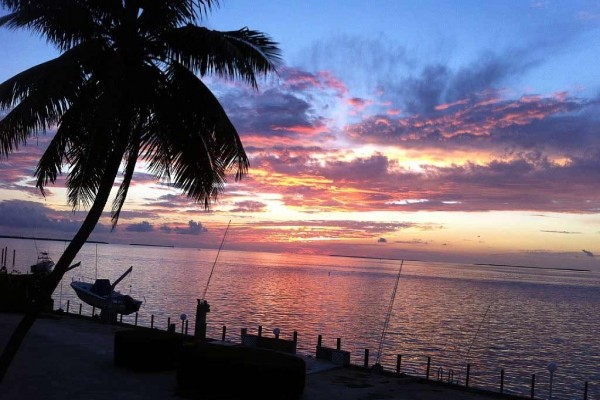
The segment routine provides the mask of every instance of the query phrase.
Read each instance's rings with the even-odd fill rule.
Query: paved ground
[[[109,398],[117,400],[152,400],[183,399],[177,395],[175,372],[145,373],[133,372],[113,365],[113,350],[114,332],[124,328],[68,316],[51,316],[38,319],[26,339],[0,388],[0,400],[49,400],[68,399],[105,400]],[[365,400],[369,399],[426,400],[442,399],[453,400],[474,400],[499,399],[499,395],[472,392],[407,377],[397,377],[390,374],[381,374],[359,368],[343,368],[307,357],[307,376],[304,394],[299,400]],[[20,319],[21,315],[0,313],[0,349],[4,347],[9,336]]]

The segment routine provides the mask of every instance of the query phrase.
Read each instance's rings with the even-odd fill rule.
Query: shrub
[[[154,329],[147,329],[140,328],[134,329],[123,330],[115,332],[114,349],[114,364],[119,366],[138,371],[160,371],[164,370],[175,369],[179,354],[183,345],[183,338],[179,335]]]
[[[177,379],[178,387],[183,396],[194,398],[210,396],[216,396],[220,398],[228,398],[233,395],[245,398],[258,396],[263,399],[291,399],[299,397],[304,391],[306,372],[305,361],[300,357],[293,354],[285,353],[272,350],[242,346],[229,346],[209,343],[205,344],[185,345],[181,353],[177,368]]]

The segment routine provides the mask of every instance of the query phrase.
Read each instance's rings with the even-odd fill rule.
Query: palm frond
[[[281,60],[280,53],[277,43],[273,41],[265,34],[245,28],[235,31],[222,32],[190,25],[166,32],[163,39],[167,46],[167,56],[203,76],[207,74],[213,74],[230,79],[241,79],[257,89],[257,75],[265,75],[270,72],[275,72]]]
[[[13,12],[0,18],[0,25],[13,29],[25,28],[45,38],[62,51],[66,50],[85,40],[95,36],[98,26],[92,7],[94,2],[77,0],[36,0],[34,1],[2,1],[3,5]]]
[[[14,106],[0,122],[0,155],[7,155],[21,144],[25,144],[29,136],[46,130],[57,123],[79,94],[80,89],[85,82],[86,76],[83,66],[91,64],[92,54],[96,53],[100,47],[101,43],[89,41],[84,45],[78,46],[56,58],[28,69],[8,79],[0,85],[0,109],[9,109]]]
[[[183,66],[174,63],[169,71],[169,82],[157,99],[155,111],[147,133],[142,140],[142,156],[148,160],[151,172],[160,177],[168,176],[176,186],[184,191],[191,198],[209,208],[211,203],[222,192],[229,172],[235,169],[235,177],[237,181],[246,174],[249,163],[238,134],[219,102],[201,80]]]

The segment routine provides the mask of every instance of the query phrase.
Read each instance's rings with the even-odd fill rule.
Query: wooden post
[[[317,347],[321,347],[322,345],[322,335],[319,334],[318,336]]]
[[[466,376],[465,381],[465,387],[469,387],[470,370],[470,364],[467,364]]]
[[[337,338],[337,343],[336,348],[337,350],[341,350],[341,338]]]
[[[369,350],[367,347],[364,352],[364,367],[367,368],[368,368],[369,364],[369,360],[368,362],[369,356]]]
[[[153,314],[151,315],[150,328],[153,329],[154,327],[154,316]]]
[[[188,332],[188,326],[189,320],[186,320],[185,323],[185,333],[187,336]]]
[[[397,356],[396,369],[396,373],[399,374],[400,374],[401,370],[401,365],[402,357],[399,353]]]
[[[136,312],[135,315],[135,326],[137,326],[138,322],[138,312]]]
[[[168,317],[167,322],[167,331],[169,331],[171,323],[171,319],[172,318]]]
[[[500,393],[502,394],[504,391],[504,369],[501,369],[500,384]]]
[[[297,343],[298,339],[298,335],[297,331],[294,331],[293,334],[293,342]]]
[[[222,341],[225,341],[226,337],[226,327],[224,324],[222,327]]]
[[[201,299],[197,299],[196,316],[196,323],[194,331],[194,337],[204,340],[206,339],[207,322],[207,313],[210,312],[210,306],[206,300]]]
[[[262,335],[262,327],[260,324],[258,327],[258,337],[261,337]]]
[[[119,322],[122,323],[123,318],[123,314],[120,314],[120,317]]]
[[[67,300],[66,311],[68,313],[69,313],[70,301],[71,300]]]
[[[587,400],[588,396],[588,381],[586,381],[584,385],[584,395],[583,400]]]
[[[247,334],[247,328],[241,328],[241,334],[242,340]]]
[[[13,258],[12,267],[14,270],[15,264],[16,251],[14,248],[13,251]]]
[[[533,399],[534,399],[535,387],[535,374],[532,375],[531,387],[531,391],[530,398]]]
[[[81,317],[82,311],[82,305],[80,302],[79,309],[79,314]]]
[[[427,363],[426,376],[426,380],[429,380],[430,372],[431,361],[431,357],[429,356],[428,355]]]
[[[93,306],[92,311],[92,317],[96,316],[95,315],[95,306]]]

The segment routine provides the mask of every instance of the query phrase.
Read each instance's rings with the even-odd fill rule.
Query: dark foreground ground
[[[175,372],[140,373],[114,366],[113,359],[114,333],[124,328],[65,315],[49,315],[37,320],[0,387],[0,400],[23,400],[27,399],[46,400],[56,399],[117,400],[149,400],[184,399],[177,395]],[[372,400],[378,399],[417,400],[445,399],[450,400],[473,400],[500,399],[498,394],[467,391],[456,387],[424,382],[420,379],[382,374],[356,367],[342,368],[307,356],[307,376],[304,394],[299,400]],[[4,348],[9,336],[21,318],[18,314],[0,313],[0,348]]]

